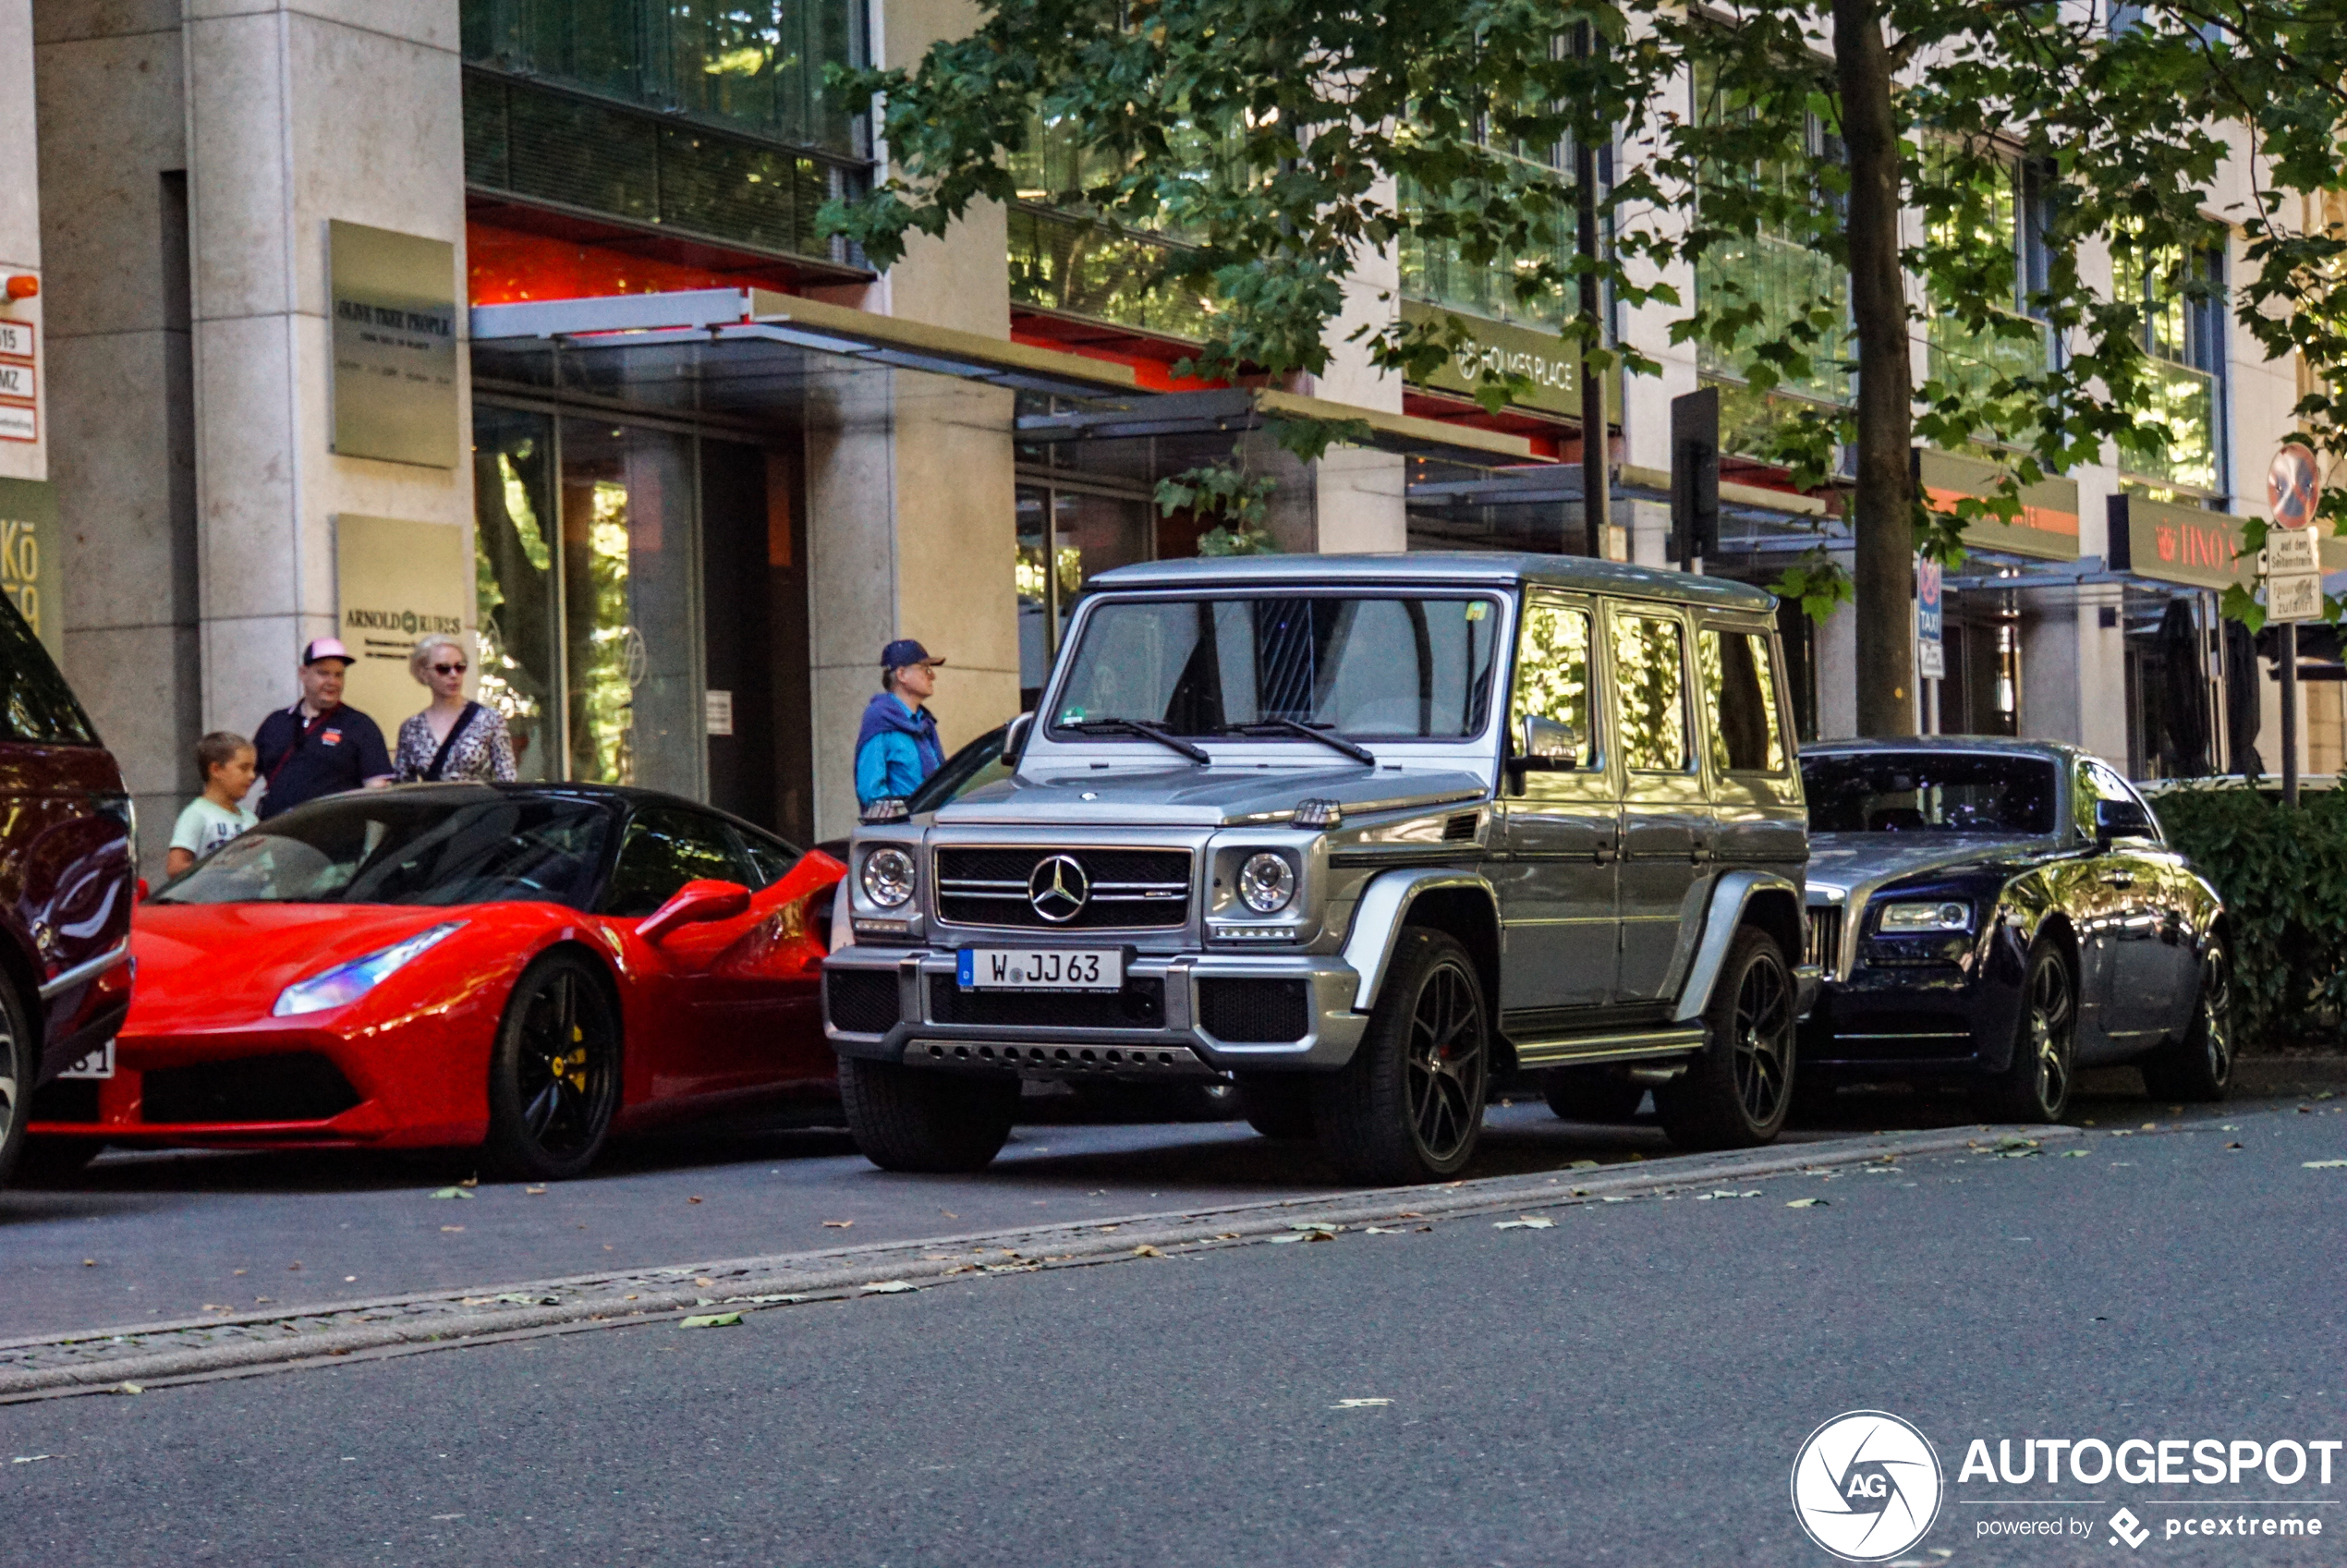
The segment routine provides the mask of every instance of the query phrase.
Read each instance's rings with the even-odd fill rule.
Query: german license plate
[[[958,955],[958,982],[964,990],[993,989],[1032,991],[1119,991],[1123,984],[1123,952],[1116,950],[1045,950],[978,948],[961,950]]]

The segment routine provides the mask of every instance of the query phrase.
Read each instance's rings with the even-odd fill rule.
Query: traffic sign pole
[[[2297,622],[2322,617],[2324,600],[2317,541],[2310,528],[2322,485],[2312,450],[2302,444],[2285,444],[2268,470],[2269,509],[2276,528],[2268,536],[2265,558],[2268,616],[2276,623],[2280,689],[2283,802],[2293,808],[2299,802]]]

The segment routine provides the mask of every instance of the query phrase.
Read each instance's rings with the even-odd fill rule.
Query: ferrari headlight
[[[335,966],[284,989],[272,1009],[274,1016],[297,1015],[339,1007],[358,1000],[391,974],[462,928],[466,922],[459,920],[436,925],[395,944]]]
[[[915,889],[916,869],[913,857],[901,848],[883,846],[869,853],[863,860],[860,876],[861,885],[868,897],[879,907],[893,909],[902,906],[911,900]]]
[[[1294,899],[1296,884],[1295,873],[1285,856],[1267,851],[1255,854],[1243,863],[1238,877],[1238,889],[1242,901],[1257,915],[1270,915],[1285,908]]]
[[[1936,902],[1907,902],[1884,905],[1878,918],[1877,930],[1882,935],[1931,934],[1965,931],[1971,928],[1972,911],[1968,904],[1953,900]]]

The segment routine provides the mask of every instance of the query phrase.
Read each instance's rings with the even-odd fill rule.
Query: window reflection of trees
[[[1580,738],[1579,762],[1585,767],[1594,764],[1597,741],[1589,710],[1590,620],[1587,611],[1535,602],[1526,607],[1521,639],[1516,699],[1518,715],[1540,716],[1571,727]]]
[[[1687,771],[1692,760],[1688,749],[1681,628],[1675,622],[1640,615],[1622,615],[1613,620],[1613,658],[1623,752],[1628,768],[1635,772],[1678,772]]]
[[[1708,711],[1712,719],[1709,746],[1716,772],[1783,772],[1786,763],[1771,654],[1767,639],[1758,634],[1706,631],[1698,641],[1699,671]]]

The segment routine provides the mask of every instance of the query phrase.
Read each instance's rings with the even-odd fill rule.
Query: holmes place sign
[[[1415,300],[1402,301],[1402,320],[1412,324],[1453,315],[1470,334],[1469,343],[1422,384],[1429,390],[1472,397],[1486,372],[1521,375],[1531,383],[1531,392],[1516,399],[1520,406],[1577,418],[1580,412],[1578,345],[1571,337],[1477,316]],[[1618,365],[1607,372],[1609,410],[1618,414],[1621,406]]]
[[[453,469],[458,463],[457,342],[454,247],[450,243],[336,221],[329,225],[333,334],[334,450],[337,454]]]
[[[58,512],[55,487],[48,481],[0,479],[0,588],[54,657],[63,662],[62,592],[59,577]]]

